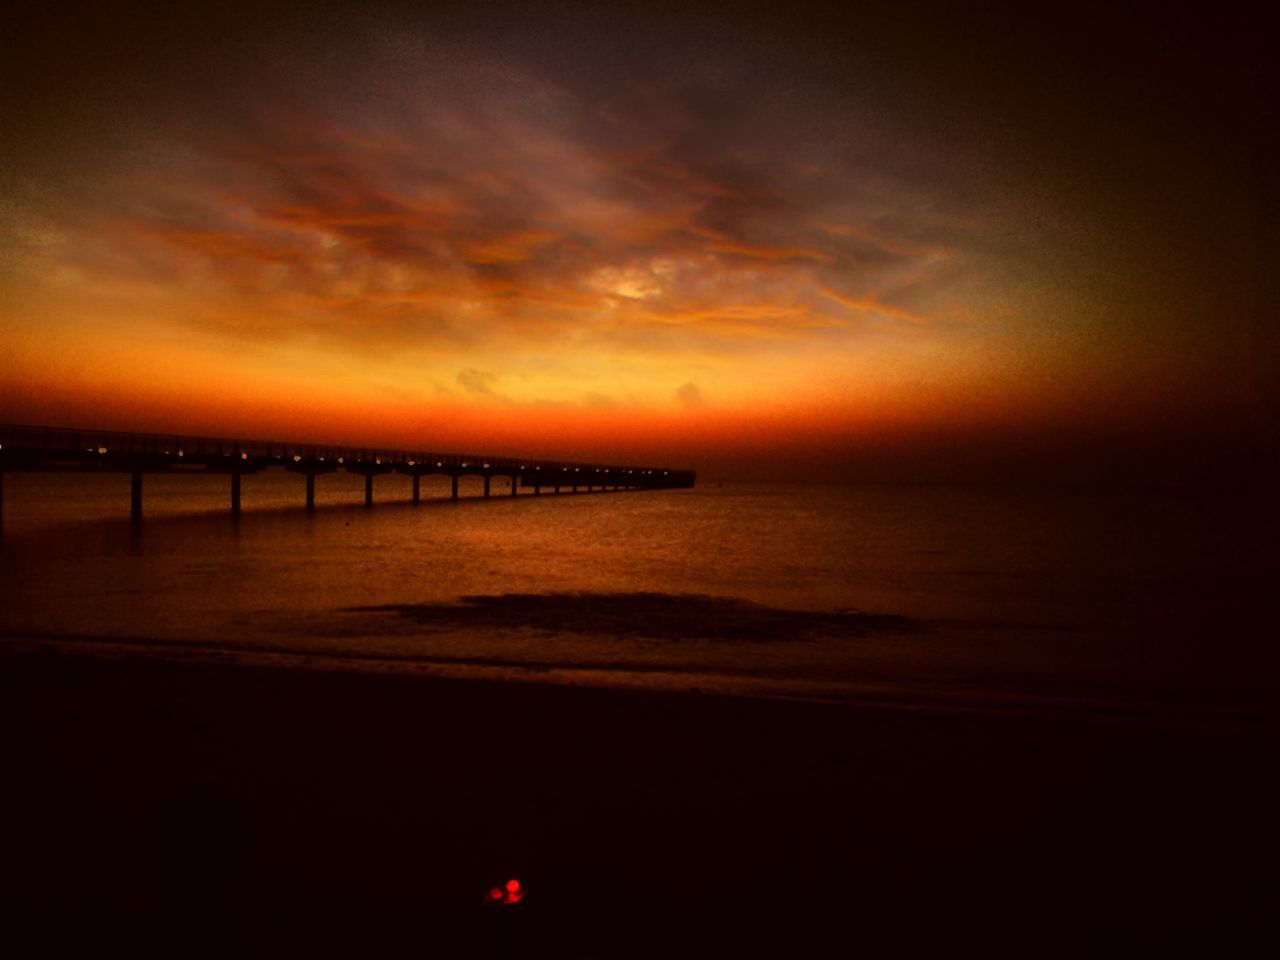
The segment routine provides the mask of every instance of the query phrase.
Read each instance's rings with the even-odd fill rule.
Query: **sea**
[[[422,503],[411,503],[408,477],[378,477],[372,508],[363,503],[363,478],[342,473],[318,478],[316,511],[306,512],[301,477],[270,471],[243,479],[243,512],[231,516],[226,476],[147,475],[142,522],[129,522],[129,477],[115,474],[7,474],[0,545],[0,646],[123,658],[159,658],[686,691],[692,693],[836,700],[907,708],[1046,712],[1138,722],[1207,724],[1272,722],[1277,686],[1274,508],[1268,495],[1251,492],[962,485],[701,483],[688,490],[508,495],[506,479],[484,500],[478,478],[463,478],[459,502],[450,502],[445,477],[424,478]]]

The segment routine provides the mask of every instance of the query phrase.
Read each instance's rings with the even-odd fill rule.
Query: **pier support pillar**
[[[3,479],[4,477],[3,472],[0,472],[0,535],[3,535]]]
[[[511,478],[511,483],[510,496],[514,497],[517,496],[517,479],[514,475]]]
[[[486,475],[483,478],[483,495],[486,499],[490,497],[490,476]]]
[[[131,518],[135,521],[141,520],[142,516],[142,472],[133,472],[131,479]]]
[[[558,484],[554,485],[554,494],[559,494],[560,492],[560,486],[561,485]]]
[[[306,486],[306,509],[313,512],[315,508],[315,474],[309,472],[305,474]]]
[[[536,484],[534,486],[534,496],[540,496],[541,490],[540,485]]]
[[[233,515],[241,513],[241,474],[237,472],[231,473],[231,491],[230,508]]]
[[[421,479],[420,475],[414,474],[412,477],[412,502],[416,504],[420,502],[420,483]]]
[[[459,499],[458,487],[459,483],[459,479],[457,475],[451,477],[451,499],[455,501]]]
[[[365,476],[365,506],[373,506],[373,474],[368,472]]]

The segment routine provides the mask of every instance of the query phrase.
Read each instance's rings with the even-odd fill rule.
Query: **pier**
[[[145,474],[224,474],[229,478],[228,505],[232,514],[240,513],[242,477],[278,468],[301,476],[305,508],[314,510],[317,477],[343,470],[364,476],[364,504],[374,505],[374,478],[394,472],[412,477],[412,503],[421,502],[421,478],[437,474],[451,478],[451,500],[459,500],[459,478],[472,475],[483,480],[483,498],[491,497],[493,478],[508,479],[510,488],[502,495],[516,496],[521,488],[531,489],[534,495],[588,492],[639,491],[693,487],[696,472],[665,467],[591,463],[482,455],[382,449],[350,446],[10,425],[0,425],[0,530],[3,522],[3,477],[8,472],[109,472],[130,474],[130,516],[137,522],[143,517]]]

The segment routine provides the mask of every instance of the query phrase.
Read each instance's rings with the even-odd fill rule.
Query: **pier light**
[[[442,467],[442,462],[437,461],[436,464],[437,467]]]
[[[108,452],[107,447],[103,446],[98,448],[97,452],[100,454],[105,454]]]
[[[415,465],[415,461],[413,460],[409,460],[408,463],[409,466],[413,466]]]
[[[344,464],[344,459],[343,457],[339,457],[337,462],[340,464]]]
[[[294,462],[300,462],[302,458],[300,455],[295,454],[292,458]]]
[[[486,469],[490,468],[490,464],[488,463],[486,463],[482,466]]]
[[[460,465],[464,468],[468,467],[468,463],[466,462],[464,462]]]
[[[375,464],[380,465],[382,462],[381,458],[375,458]]]
[[[184,450],[180,450],[176,452],[178,457],[183,457],[184,455]]]
[[[248,456],[247,452],[241,452],[241,456],[240,454],[242,460],[247,460]]]

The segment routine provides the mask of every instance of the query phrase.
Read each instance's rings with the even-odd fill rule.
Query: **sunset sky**
[[[726,475],[768,475],[781,456],[900,473],[1003,468],[1022,457],[1061,470],[1067,458],[1171,470],[1207,449],[1239,469],[1260,468],[1275,347],[1260,255],[1264,222],[1263,30],[1226,6],[1193,17],[1155,6],[1144,16],[1073,3],[1055,11],[902,2],[766,12],[768,8],[495,4],[441,14],[412,4],[60,5],[53,14],[21,3],[0,44],[0,421],[666,462]]]

